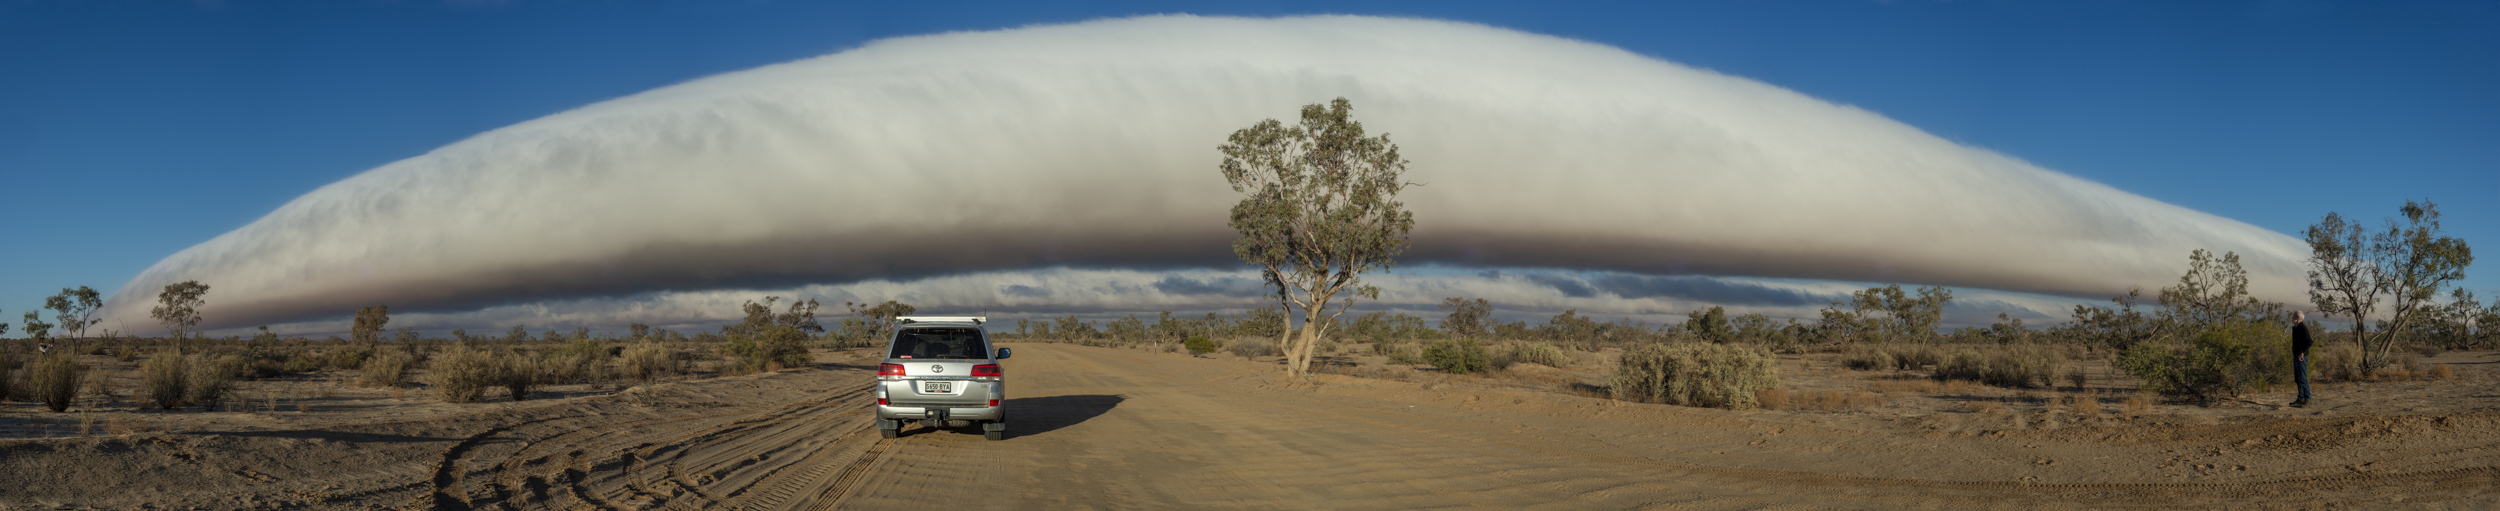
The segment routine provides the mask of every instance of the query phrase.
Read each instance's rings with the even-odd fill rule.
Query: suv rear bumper
[[[888,420],[901,419],[931,419],[933,409],[942,409],[941,413],[946,420],[1000,421],[1004,419],[1004,406],[976,406],[895,404],[895,405],[877,405],[876,415],[878,419]]]

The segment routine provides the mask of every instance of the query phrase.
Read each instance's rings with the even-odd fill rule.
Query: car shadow
[[[1028,398],[1010,398],[1005,404],[1008,411],[1008,431],[1014,436],[1028,436],[1045,434],[1081,423],[1108,413],[1125,400],[1123,395],[1066,395]]]

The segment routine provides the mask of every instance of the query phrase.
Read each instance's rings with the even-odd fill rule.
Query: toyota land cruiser
[[[992,350],[980,317],[903,316],[893,338],[887,344],[874,386],[877,426],[884,438],[896,438],[905,423],[918,422],[928,427],[963,427],[978,424],[988,440],[1002,440],[1006,437],[1004,408],[1005,386],[1000,360],[1012,355],[1007,347]]]

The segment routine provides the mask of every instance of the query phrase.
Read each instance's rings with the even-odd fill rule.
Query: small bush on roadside
[[[1202,336],[1190,336],[1182,344],[1192,355],[1199,356],[1218,350],[1218,346],[1212,339]]]
[[[280,370],[286,374],[300,374],[314,372],[321,370],[325,364],[322,360],[297,351],[280,366]]]
[[[360,384],[368,387],[387,388],[398,388],[405,380],[410,361],[406,355],[384,353],[365,362],[360,370]]]
[[[653,381],[661,377],[674,376],[682,372],[683,364],[665,347],[653,341],[642,341],[625,350],[622,355],[623,363],[627,376],[640,381]]]
[[[544,361],[538,358],[519,353],[508,352],[496,358],[498,368],[494,373],[497,384],[505,388],[514,401],[525,400],[532,390],[544,380]]]
[[[1965,349],[1946,357],[1937,366],[1935,373],[1938,378],[1950,380],[1968,380],[2001,387],[2050,387],[2055,384],[2060,351],[2037,346],[2010,345],[1982,351]]]
[[[1506,354],[1508,359],[1513,362],[1529,363],[1559,368],[1571,366],[1575,361],[1564,350],[1549,343],[1541,342],[1513,344]]]
[[[18,390],[15,386],[16,379],[13,373],[19,364],[19,360],[16,353],[0,348],[0,402],[13,398]]]
[[[445,402],[462,403],[476,402],[481,398],[486,388],[501,383],[495,379],[500,368],[495,360],[483,352],[467,349],[453,349],[433,359],[429,366],[431,383],[440,398]]]
[[[1609,382],[1614,398],[1620,400],[1738,409],[1754,408],[1759,405],[1757,392],[1777,387],[1777,372],[1770,355],[1762,350],[1731,344],[1646,344],[1625,352]]]
[[[2359,349],[2351,343],[2321,343],[2313,346],[2310,367],[2313,377],[2324,380],[2341,381],[2357,381],[2365,378],[2360,363],[2361,355]]]
[[[1878,348],[1859,345],[1850,347],[1842,356],[1840,361],[1843,367],[1853,370],[1865,371],[1887,369],[1894,366],[1894,361],[1890,353]]]
[[[333,348],[329,353],[327,359],[324,363],[327,367],[340,370],[359,370],[370,355],[366,351],[359,349]]]
[[[1227,344],[1226,350],[1238,356],[1245,358],[1252,358],[1270,356],[1276,356],[1281,354],[1275,347],[1263,338],[1252,337],[1238,340]]]
[[[238,355],[220,355],[198,354],[189,358],[190,365],[185,374],[184,392],[189,403],[211,410],[231,393],[238,372],[248,371],[248,363]]]
[[[1435,342],[1422,350],[1422,357],[1425,362],[1448,373],[1459,374],[1489,370],[1492,364],[1490,355],[1482,345],[1473,339],[1457,340],[1444,339]]]
[[[188,391],[189,379],[187,374],[190,368],[188,362],[181,357],[173,354],[172,350],[165,350],[151,356],[140,364],[143,386],[148,394],[148,402],[160,409],[170,410],[180,408],[187,404],[190,395]]]
[[[27,389],[37,401],[44,403],[53,412],[64,412],[76,398],[81,386],[82,379],[88,368],[76,362],[72,354],[62,352],[38,356],[27,372]]]
[[[1941,363],[1943,358],[1939,350],[1931,346],[1919,345],[1915,346],[1899,346],[1886,349],[1896,369],[1905,371],[1921,369],[1925,367]]]
[[[2289,379],[2289,359],[2288,336],[2282,329],[2262,324],[2223,325],[2200,333],[2183,350],[2146,342],[2129,348],[2119,356],[2118,366],[2144,381],[2145,389],[2165,395],[2204,402],[2266,388]]]

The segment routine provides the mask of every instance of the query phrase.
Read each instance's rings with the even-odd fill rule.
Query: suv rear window
[[[979,329],[956,327],[908,328],[900,332],[892,345],[888,358],[899,359],[985,359],[989,358]]]

